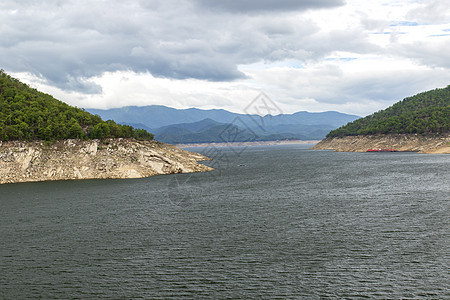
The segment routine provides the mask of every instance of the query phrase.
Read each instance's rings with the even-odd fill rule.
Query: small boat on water
[[[398,150],[392,149],[369,149],[365,152],[398,152]]]

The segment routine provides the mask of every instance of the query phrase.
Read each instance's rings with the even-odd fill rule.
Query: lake
[[[214,158],[208,163],[217,170],[206,173],[169,175],[129,180],[93,180],[0,185],[0,299],[37,298],[220,298],[297,298],[312,299],[335,298],[450,298],[450,155],[426,155],[414,153],[337,153],[329,151],[310,151],[303,145],[281,145],[275,146],[189,148]]]

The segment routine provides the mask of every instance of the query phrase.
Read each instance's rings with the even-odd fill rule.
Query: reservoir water
[[[300,145],[284,145],[241,148],[198,148],[192,149],[214,158],[208,163],[217,170],[206,173],[170,175],[131,180],[95,180],[0,185],[0,299],[125,298],[179,299],[184,298],[267,298],[321,299],[326,298],[450,298],[450,156],[409,153],[336,153],[329,151],[311,151]]]

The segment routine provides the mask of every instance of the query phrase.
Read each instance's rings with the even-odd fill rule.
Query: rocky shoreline
[[[163,174],[187,173],[208,171],[213,169],[197,162],[208,160],[205,156],[180,149],[174,146],[154,141],[139,141],[132,139],[107,139],[105,140],[65,140],[52,143],[39,141],[29,142],[18,141],[10,142],[0,142],[0,184],[11,183],[60,180],[130,178],[140,178]]]
[[[324,139],[310,149],[317,150],[333,150],[337,152],[365,152],[369,149],[394,149],[398,151],[410,151],[422,153],[437,154],[450,154],[450,134],[442,135],[432,135],[432,136],[412,134],[391,134],[387,135],[369,135],[351,136],[328,138]]]

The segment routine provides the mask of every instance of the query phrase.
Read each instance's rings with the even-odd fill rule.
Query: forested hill
[[[327,137],[337,137],[357,135],[386,134],[442,134],[450,132],[450,85],[442,89],[437,89],[421,93],[403,100],[384,110],[375,113],[364,118],[359,119],[328,133]]]
[[[117,124],[113,121],[103,121],[99,116],[91,114],[81,109],[70,106],[56,99],[49,95],[36,90],[8,75],[2,70],[0,70],[0,141],[17,140],[42,140],[85,139],[121,138],[135,138],[143,140],[148,140],[153,139],[153,135],[142,129],[135,129],[130,126]]]

